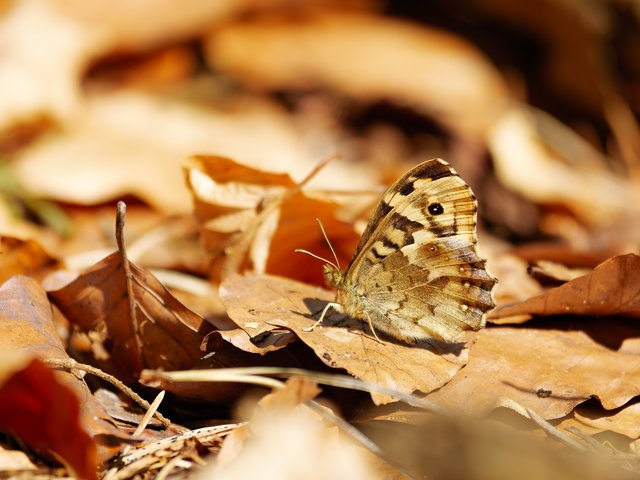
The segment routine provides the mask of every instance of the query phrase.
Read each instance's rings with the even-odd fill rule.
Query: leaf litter
[[[321,283],[321,271],[311,268],[312,261],[302,258],[292,261],[290,252],[297,248],[305,248],[329,256],[331,252],[315,222],[318,218],[330,233],[332,242],[337,247],[338,255],[347,261],[359,238],[350,224],[337,217],[338,204],[310,197],[301,189],[327,161],[320,163],[306,178],[297,184],[287,175],[269,173],[245,166],[226,158],[206,156],[198,156],[187,161],[184,166],[187,182],[193,192],[195,213],[203,227],[202,236],[203,242],[212,259],[212,277],[219,280],[232,274],[247,271],[277,274],[314,283]]]
[[[82,380],[69,372],[59,372],[55,374],[45,365],[48,360],[70,360],[54,327],[52,310],[44,291],[35,280],[24,276],[15,276],[0,287],[0,314],[2,321],[2,351],[6,358],[6,367],[3,371],[2,426],[16,433],[35,446],[54,451],[70,463],[78,474],[84,478],[93,478],[98,459],[104,461],[115,453],[126,439],[109,421],[109,417]],[[113,442],[111,446],[97,442],[101,436],[111,437]]]
[[[377,341],[365,323],[349,319],[336,322],[329,318],[311,332],[304,331],[315,322],[313,315],[317,315],[327,303],[333,301],[334,295],[330,292],[281,278],[264,276],[233,276],[221,284],[220,293],[230,316],[247,334],[253,337],[271,334],[271,330],[289,330],[309,346],[324,363],[333,368],[343,369],[360,379],[405,393],[411,393],[417,390],[426,394],[446,384],[466,362],[468,350],[462,346],[452,353],[438,352],[434,347],[426,345],[413,348],[387,340]],[[387,395],[374,392],[372,396],[375,403],[386,403],[395,400]],[[260,309],[252,308],[259,299]],[[245,296],[240,292],[251,292],[251,296]]]

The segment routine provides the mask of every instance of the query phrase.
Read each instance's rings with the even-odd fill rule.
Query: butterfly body
[[[476,247],[476,221],[477,203],[470,188],[444,160],[431,159],[413,168],[389,188],[380,201],[356,249],[348,268],[343,273],[331,265],[325,265],[324,272],[326,283],[336,289],[336,303],[340,304],[347,315],[367,321],[374,328],[396,338],[410,343],[431,340],[455,342],[464,330],[478,330],[485,325],[486,312],[494,306],[492,291],[496,281],[485,269],[485,261],[479,257]]]

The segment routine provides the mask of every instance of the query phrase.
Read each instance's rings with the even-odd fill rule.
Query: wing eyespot
[[[430,214],[435,216],[440,215],[445,212],[444,211],[444,207],[439,203],[433,203],[429,205],[428,205],[427,209]]]

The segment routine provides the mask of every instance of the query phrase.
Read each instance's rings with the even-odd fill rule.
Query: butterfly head
[[[335,288],[339,286],[343,283],[344,279],[344,274],[335,265],[326,263],[323,267],[323,273],[326,284],[331,287]]]

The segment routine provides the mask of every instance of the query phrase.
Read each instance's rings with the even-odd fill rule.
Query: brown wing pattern
[[[442,159],[432,159],[418,165],[408,172],[389,187],[378,204],[367,225],[356,248],[349,268],[359,257],[361,251],[366,249],[378,238],[390,219],[388,215],[397,205],[405,203],[406,198],[416,191],[415,180],[425,180],[432,181],[458,174]],[[405,234],[405,238],[409,238],[410,234],[417,229],[424,227],[421,225],[405,225],[396,225],[412,231]]]
[[[452,342],[464,330],[478,330],[484,325],[486,312],[494,306],[491,293],[496,281],[485,269],[485,261],[478,256],[476,249],[476,219],[477,203],[469,187],[445,161],[438,159],[432,159],[415,167],[389,188],[381,200],[361,240],[342,282],[338,287],[338,299],[350,315],[362,318],[370,318],[374,327],[398,338],[409,341],[432,339]]]

